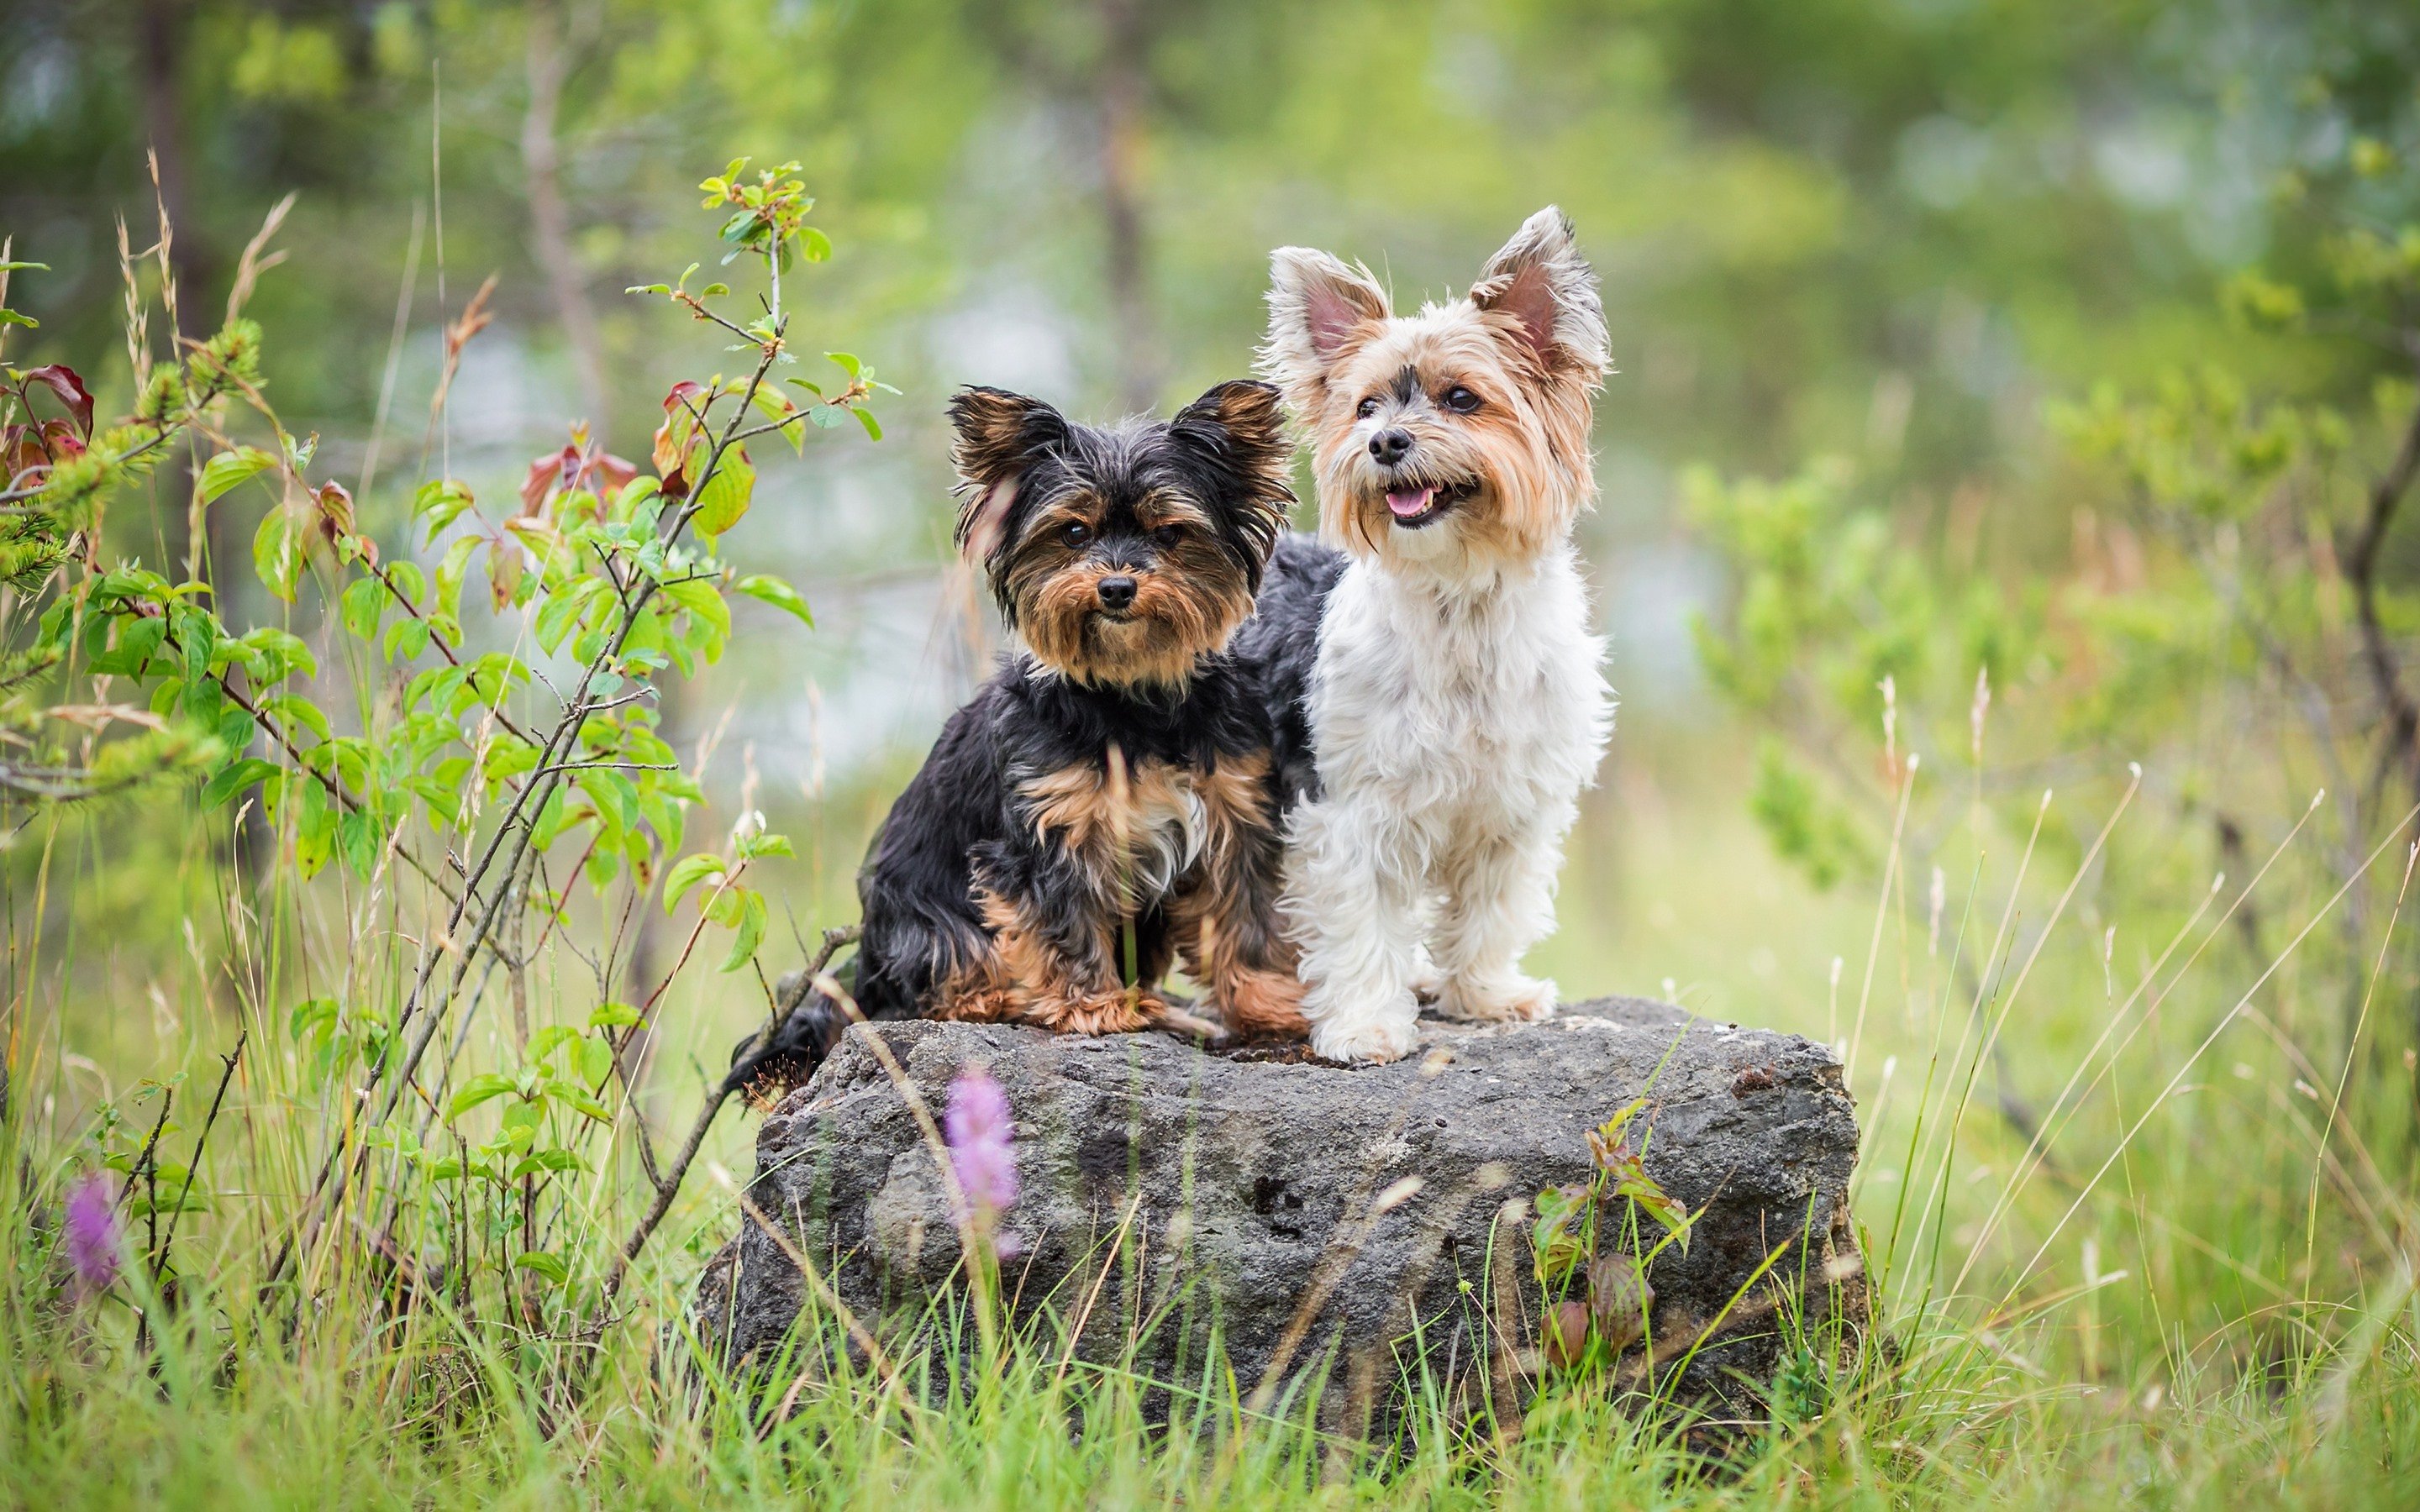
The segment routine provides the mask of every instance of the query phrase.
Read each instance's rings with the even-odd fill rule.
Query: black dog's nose
[[[1113,611],[1125,609],[1135,601],[1138,590],[1137,580],[1131,576],[1119,575],[1102,578],[1096,584],[1097,596],[1105,608]]]
[[[1392,465],[1400,461],[1413,447],[1413,438],[1405,429],[1389,427],[1372,436],[1369,446],[1372,455],[1382,465]]]

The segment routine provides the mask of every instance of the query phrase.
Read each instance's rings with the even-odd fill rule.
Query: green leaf
[[[357,810],[344,813],[337,825],[337,842],[339,851],[347,864],[358,876],[366,879],[372,874],[385,836],[376,814]]]
[[[591,1037],[581,1040],[577,1053],[579,1072],[590,1088],[601,1088],[613,1072],[614,1060],[613,1044],[601,1037]]]
[[[828,359],[843,368],[853,381],[859,379],[862,374],[862,364],[860,359],[853,354],[840,351],[829,351],[824,354]]]
[[[729,609],[715,582],[706,579],[693,579],[666,583],[663,590],[665,596],[711,628],[717,640],[727,639],[731,628]]]
[[[384,578],[392,593],[407,606],[416,606],[427,589],[427,576],[418,563],[409,560],[396,560],[385,568]]]
[[[612,1111],[587,1094],[585,1089],[567,1082],[558,1081],[550,1084],[550,1092],[558,1101],[596,1122],[609,1125],[614,1120]]]
[[[757,599],[793,615],[811,627],[814,625],[811,609],[803,595],[783,579],[769,574],[751,574],[738,579],[733,586],[737,592]]]
[[[525,1052],[526,1059],[532,1063],[543,1062],[563,1045],[578,1041],[581,1037],[581,1031],[570,1026],[560,1025],[552,1025],[542,1028],[533,1035]]]
[[[349,585],[342,594],[341,602],[343,621],[349,633],[365,641],[374,640],[390,596],[384,585],[375,577],[365,577]]]
[[[253,551],[256,576],[274,596],[287,603],[294,603],[298,582],[303,566],[302,536],[287,510],[282,505],[271,509],[263,518],[254,539]]]
[[[832,245],[827,235],[811,226],[800,226],[799,236],[801,251],[807,260],[818,262],[828,260],[831,255]]]
[[[457,1119],[465,1112],[495,1098],[512,1093],[517,1089],[513,1080],[498,1073],[489,1072],[477,1075],[465,1082],[448,1102],[447,1112],[448,1119]]]
[[[740,898],[741,911],[731,950],[720,967],[724,973],[738,970],[752,960],[763,937],[767,922],[768,911],[763,896],[752,889],[736,888],[731,890]]]
[[[869,409],[860,407],[852,407],[851,412],[853,412],[872,440],[878,441],[882,439],[883,433],[877,420]]]
[[[594,598],[608,590],[606,584],[595,578],[582,577],[560,590],[549,594],[536,617],[534,628],[540,647],[551,655],[558,647],[572,625],[578,623]]]
[[[402,662],[409,665],[427,651],[431,636],[430,625],[427,620],[409,618],[397,621],[389,627],[383,644],[382,653],[388,663]]]
[[[245,757],[212,777],[202,790],[201,800],[205,810],[218,808],[250,786],[277,773],[279,769],[275,764],[257,757]]]
[[[291,1037],[299,1041],[309,1035],[324,1036],[333,1030],[340,1014],[336,999],[321,997],[307,999],[296,1005],[289,1012],[288,1031]]]
[[[297,728],[308,730],[322,741],[330,738],[331,727],[327,715],[305,698],[295,694],[285,694],[260,701],[256,705],[261,713],[276,719],[290,731]]]
[[[302,639],[275,626],[264,626],[246,633],[240,643],[251,648],[271,665],[256,672],[256,683],[274,682],[298,672],[306,677],[315,675],[318,669],[316,658]]]
[[[210,458],[204,468],[198,486],[204,503],[212,502],[241,484],[275,465],[276,458],[270,454],[249,446],[239,446]]]
[[[664,906],[668,915],[674,911],[683,895],[701,883],[712,878],[719,878],[726,872],[726,865],[721,856],[702,853],[688,856],[675,864],[666,875],[664,887]]]
[[[743,448],[735,447],[726,451],[696,501],[695,528],[707,536],[719,536],[737,524],[750,507],[756,474]]]
[[[588,1020],[590,1026],[602,1028],[635,1025],[643,1022],[642,1016],[637,1009],[628,1004],[617,1002],[608,1002],[592,1011]]]
[[[532,1251],[517,1255],[514,1261],[515,1268],[534,1272],[558,1287],[567,1285],[570,1275],[568,1265],[562,1257],[551,1253]]]

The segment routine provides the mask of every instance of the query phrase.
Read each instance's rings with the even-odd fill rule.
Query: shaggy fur
[[[1228,1030],[1244,1035],[1304,1032],[1293,952],[1279,929],[1280,777],[1266,696],[1226,647],[1253,604],[1288,503],[1289,450],[1275,389],[1245,380],[1219,385],[1169,421],[1107,430],[1073,424],[1043,402],[986,388],[963,390],[950,406],[965,501],[956,532],[1024,645],[953,718],[880,828],[859,879],[863,918],[852,992],[865,1016],[1016,1020],[1072,1033],[1200,1024],[1169,1005],[1155,986],[1177,958]],[[823,991],[807,992],[765,1054],[734,1065],[735,1081],[793,1085],[811,1072],[845,1025],[846,1008]]]
[[[1466,297],[1398,318],[1369,271],[1305,248],[1275,252],[1264,370],[1280,383],[1312,443],[1321,530],[1350,560],[1322,598],[1312,579],[1273,581],[1269,595],[1317,602],[1314,629],[1297,609],[1292,638],[1313,644],[1304,702],[1319,792],[1289,819],[1284,916],[1300,952],[1314,1051],[1329,1059],[1392,1060],[1415,1043],[1416,991],[1432,990],[1446,1015],[1471,1020],[1536,1019],[1553,1011],[1555,985],[1520,974],[1523,952],[1550,931],[1560,847],[1610,728],[1611,703],[1570,532],[1595,496],[1590,441],[1592,398],[1607,367],[1605,324],[1592,276],[1558,209],[1534,215],[1490,262]],[[1271,622],[1258,637],[1283,641],[1289,630]]]

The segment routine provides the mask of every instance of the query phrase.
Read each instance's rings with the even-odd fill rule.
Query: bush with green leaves
[[[1904,838],[1912,864],[1979,865],[1943,848],[1968,817],[1983,818],[2004,862],[2036,833],[2046,787],[2116,793],[2137,778],[2161,818],[2155,834],[2122,841],[2092,886],[2112,918],[2195,896],[2213,871],[2246,885],[2270,841],[2308,827],[2318,850],[2284,863],[2350,891],[2318,946],[2344,1003],[2337,1045],[2350,1046],[2361,1016],[2363,973],[2395,900],[2420,779],[2420,593],[2410,503],[2420,475],[2420,206],[2407,163],[2420,142],[2420,105],[2402,98],[2362,131],[2317,76],[2307,91],[2315,141],[2337,145],[2272,188],[2288,208],[2268,260],[2212,289],[2233,324],[2236,360],[2214,356],[2140,386],[2103,382],[2043,405],[2050,460],[2039,474],[1976,481],[1942,519],[1909,507],[1883,456],[1825,455],[1781,482],[1692,473],[1685,485],[1690,514],[1734,571],[1730,600],[1698,627],[1705,664],[1724,698],[1762,732],[1750,806],[1773,844],[1821,885],[1883,873]],[[2388,1052],[2420,1042],[2418,1019],[2381,1030]],[[2081,855],[2088,836],[2051,830],[2043,844]],[[2259,913],[2246,905],[2246,939],[2261,947]],[[2377,1067],[2393,1083],[2404,1078],[2392,1054]]]
[[[358,523],[353,498],[270,405],[259,328],[240,316],[277,217],[248,250],[223,330],[158,358],[146,347],[139,261],[128,260],[133,403],[125,420],[103,427],[85,380],[65,364],[0,371],[0,455],[7,456],[0,616],[0,792],[17,807],[100,799],[147,784],[195,784],[191,823],[254,828],[273,849],[245,912],[266,930],[250,972],[323,987],[244,1027],[225,1069],[273,1050],[290,1100],[321,1111],[318,1149],[292,1206],[269,1215],[258,1326],[308,1313],[333,1255],[369,1254],[393,1294],[441,1296],[462,1317],[507,1317],[534,1341],[591,1335],[680,1185],[729,1089],[712,1082],[686,1144],[663,1156],[631,1105],[644,1030],[708,931],[728,940],[698,964],[752,975],[775,1022],[762,951],[768,910],[749,869],[789,845],[749,814],[716,847],[683,852],[701,787],[659,732],[659,690],[727,653],[737,595],[813,622],[798,590],[727,555],[756,501],[751,445],[805,442],[849,417],[878,440],[869,401],[889,389],[852,353],[805,365],[795,349],[797,270],[830,255],[795,163],[755,170],[742,158],[703,185],[732,262],[762,275],[744,310],[727,285],[646,286],[726,339],[738,369],[674,385],[645,469],[611,455],[579,424],[502,500],[441,474],[411,491],[407,539],[381,544]],[[527,981],[573,913],[582,886],[693,920],[670,970],[634,1003],[621,999],[630,932],[609,932],[591,993],[569,990],[566,1022],[532,1023]],[[91,1136],[146,1217],[212,1208],[198,1132],[172,1124],[173,1081],[106,1110]],[[142,531],[109,528],[109,513],[142,481],[186,493],[183,566],[116,553]],[[464,1054],[471,1025],[501,976],[514,1010],[509,1058],[485,1069]],[[489,321],[489,281],[445,327],[436,424],[466,347]],[[262,501],[248,563],[208,560],[209,517]],[[610,1172],[627,1141],[641,1164],[638,1209],[613,1244],[585,1242],[625,1201]],[[146,1242],[145,1296],[173,1300],[169,1246]],[[338,959],[306,960],[333,908]],[[383,927],[343,914],[367,897],[389,914]]]

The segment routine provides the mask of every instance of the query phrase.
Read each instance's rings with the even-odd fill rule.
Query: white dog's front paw
[[[1414,1003],[1409,1000],[1377,1010],[1334,1015],[1313,1022],[1311,1031],[1311,1049],[1323,1059],[1340,1062],[1379,1063],[1400,1059],[1416,1046],[1418,1039]]]
[[[1468,1022],[1534,1022],[1553,1015],[1559,997],[1556,982],[1513,975],[1484,982],[1464,980],[1448,982],[1437,1003],[1437,1011],[1445,1017]]]

